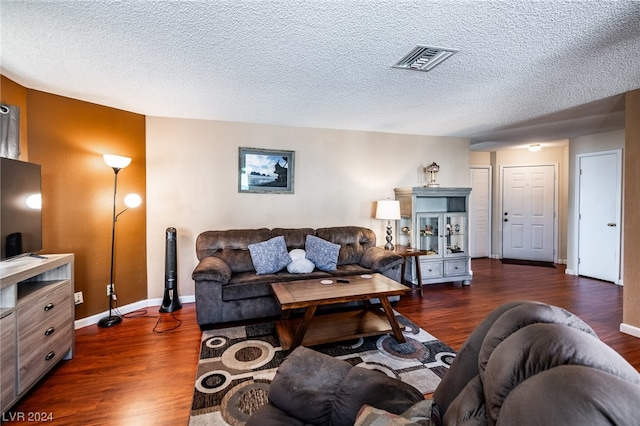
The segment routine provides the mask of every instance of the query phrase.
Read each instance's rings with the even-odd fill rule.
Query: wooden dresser
[[[44,258],[26,257],[0,263],[0,335],[1,339],[0,352],[0,403],[2,414],[6,411],[62,359],[69,359],[73,356],[74,346],[74,254],[46,254]]]

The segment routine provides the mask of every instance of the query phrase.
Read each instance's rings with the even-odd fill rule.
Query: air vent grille
[[[394,65],[392,66],[393,68],[414,70],[427,72],[460,50],[454,49],[425,46],[418,45],[413,49]]]

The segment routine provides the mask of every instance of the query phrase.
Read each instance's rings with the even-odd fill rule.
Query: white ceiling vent
[[[393,68],[405,69],[428,72],[429,71],[448,58],[460,50],[454,49],[425,46],[418,45],[393,66]]]

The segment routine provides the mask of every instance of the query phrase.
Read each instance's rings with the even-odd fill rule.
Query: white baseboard
[[[640,338],[640,328],[628,324],[622,323],[620,325],[620,332],[631,335],[635,337]]]
[[[135,311],[152,307],[161,306],[163,298],[156,298],[154,299],[148,299],[117,307],[118,311],[122,314],[127,314]],[[107,311],[95,315],[76,320],[75,321],[74,326],[76,330],[88,326],[95,324],[102,318],[108,316],[109,312]],[[180,296],[181,303],[191,303],[195,302],[195,298],[194,294],[189,296]]]

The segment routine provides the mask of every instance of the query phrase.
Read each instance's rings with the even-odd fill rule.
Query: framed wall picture
[[[275,150],[267,149],[239,147],[238,192],[255,193],[272,193],[293,194],[294,190],[294,171],[295,155],[294,151]]]

